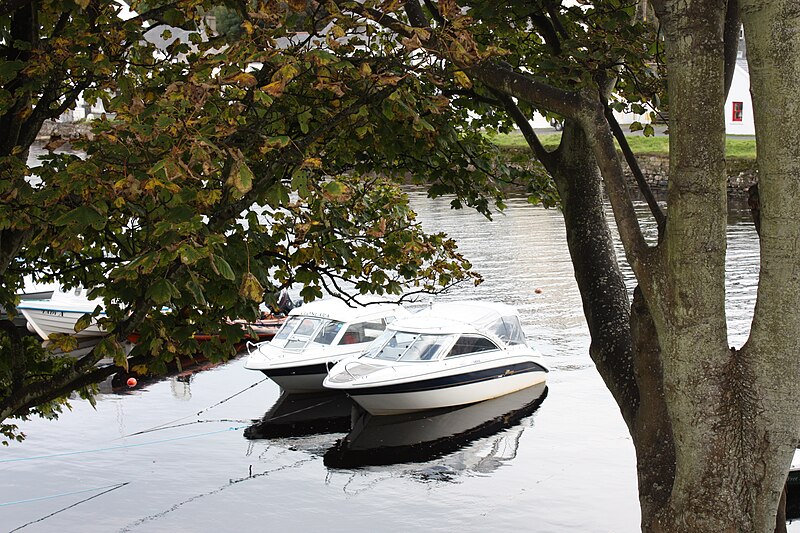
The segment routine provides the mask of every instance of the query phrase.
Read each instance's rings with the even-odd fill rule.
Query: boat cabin
[[[426,309],[389,327],[375,344],[361,357],[391,361],[432,361],[503,349],[508,346],[526,345],[526,340],[517,313],[511,308],[491,309],[491,313],[485,313],[485,306],[483,316],[476,316],[468,311],[474,310],[464,303],[438,304],[435,317]],[[453,307],[455,313],[446,315],[455,318],[442,318],[441,306]]]
[[[314,345],[322,346],[358,344],[371,342],[380,336],[385,330],[387,323],[391,322],[398,313],[399,306],[388,304],[378,304],[355,308],[350,307],[340,300],[320,300],[292,310],[281,328],[270,343],[285,350],[302,351]]]

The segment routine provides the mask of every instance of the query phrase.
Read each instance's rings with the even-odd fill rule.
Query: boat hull
[[[353,400],[372,415],[393,415],[470,404],[503,396],[545,382],[547,372],[537,364],[533,369],[519,372],[511,372],[506,368],[500,368],[489,374],[473,375],[474,373],[463,374],[434,379],[373,388],[357,389],[353,388],[348,391]]]
[[[104,332],[99,328],[97,324],[92,324],[80,332],[75,333],[75,326],[77,322],[85,313],[90,312],[85,310],[73,311],[58,309],[50,309],[44,307],[40,308],[18,308],[27,321],[29,329],[36,333],[44,340],[48,340],[50,335],[56,333],[72,335],[78,338],[90,338],[103,336]]]
[[[309,365],[295,366],[284,368],[277,368],[259,369],[286,392],[293,393],[332,392],[323,387],[323,381],[327,375],[328,365],[324,363],[318,363]]]

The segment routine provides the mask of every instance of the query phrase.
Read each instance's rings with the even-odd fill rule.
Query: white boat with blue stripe
[[[438,302],[411,316],[388,325],[385,333],[362,354],[341,361],[329,371],[323,385],[327,388],[347,392],[356,403],[374,415],[390,415],[469,404],[495,398],[545,382],[548,370],[537,361],[541,354],[525,340],[517,310],[511,306],[499,303],[473,301]]]
[[[355,402],[373,415],[391,415],[474,403],[498,397],[545,382],[547,369],[538,362],[540,355],[525,339],[516,308],[505,304],[475,301],[439,302],[407,318],[398,320],[387,326],[385,333],[370,346],[363,354],[343,360],[331,368],[323,384],[327,388],[347,392]]]
[[[69,289],[60,287],[53,291],[52,297],[48,300],[22,300],[16,307],[27,321],[28,330],[37,334],[44,340],[48,340],[51,334],[58,333],[72,335],[80,339],[100,337],[106,334],[95,321],[79,332],[75,331],[76,322],[85,314],[93,312],[99,304],[102,308],[102,301],[89,299],[87,295],[88,289],[80,287]],[[101,311],[100,316],[106,316]]]
[[[273,339],[255,345],[255,349],[251,350],[245,363],[246,368],[261,371],[287,392],[296,393],[321,392],[325,390],[322,384],[329,368],[341,359],[361,353],[384,332],[387,324],[400,317],[409,316],[409,312],[399,304],[385,303],[371,303],[361,306],[351,306],[336,297],[312,302],[291,310],[286,320]]]

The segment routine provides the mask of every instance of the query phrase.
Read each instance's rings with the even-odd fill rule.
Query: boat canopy
[[[520,322],[518,313],[514,307],[504,304],[490,302],[468,301],[453,301],[436,303],[408,317],[397,321],[387,326],[389,329],[420,333],[441,334],[439,335],[473,333],[494,336],[498,337],[503,343],[511,345],[527,343]]]
[[[401,306],[394,304],[380,304],[358,307],[351,307],[341,300],[328,299],[316,301],[292,310],[281,328],[269,344],[288,350],[302,350],[311,344],[325,345],[366,343],[375,340],[385,329],[386,323],[398,316],[407,313]]]
[[[400,305],[389,303],[378,303],[361,306],[351,306],[339,298],[328,298],[321,300],[317,300],[293,309],[289,312],[289,317],[299,316],[323,318],[343,322],[352,322],[366,320],[372,317],[383,317],[389,315],[397,315],[401,312],[406,313]]]

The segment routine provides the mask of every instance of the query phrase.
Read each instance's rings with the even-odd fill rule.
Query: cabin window
[[[364,353],[363,357],[395,361],[427,361],[436,359],[442,347],[450,342],[453,337],[452,335],[443,335],[421,334],[405,332],[394,332],[388,331]]]
[[[490,330],[506,343],[511,345],[518,344],[526,344],[525,336],[518,318],[517,316],[507,316],[499,319],[490,327]]]
[[[432,335],[420,334],[401,356],[399,361],[428,361],[436,359],[436,356],[444,343],[451,336],[437,335]]]
[[[398,360],[404,351],[412,344],[416,337],[413,333],[397,332],[386,330],[380,340],[374,344],[364,353],[363,357],[394,361]]]
[[[735,122],[741,122],[743,119],[743,102],[733,102],[732,109],[732,120]]]
[[[290,317],[276,335],[271,342],[286,349],[302,349],[313,339],[314,342],[321,344],[330,344],[335,339],[344,323],[340,322],[313,317]]]
[[[344,324],[342,322],[334,321],[325,321],[315,337],[314,342],[319,344],[330,345],[336,337]]]
[[[273,339],[275,341],[279,341],[288,338],[297,327],[302,319],[295,317],[289,317],[284,323]]]
[[[461,335],[458,339],[450,351],[445,357],[448,358],[467,354],[500,349],[492,341],[484,337],[475,335]]]
[[[339,344],[354,344],[374,341],[385,329],[385,322],[381,320],[350,324],[343,336]]]

